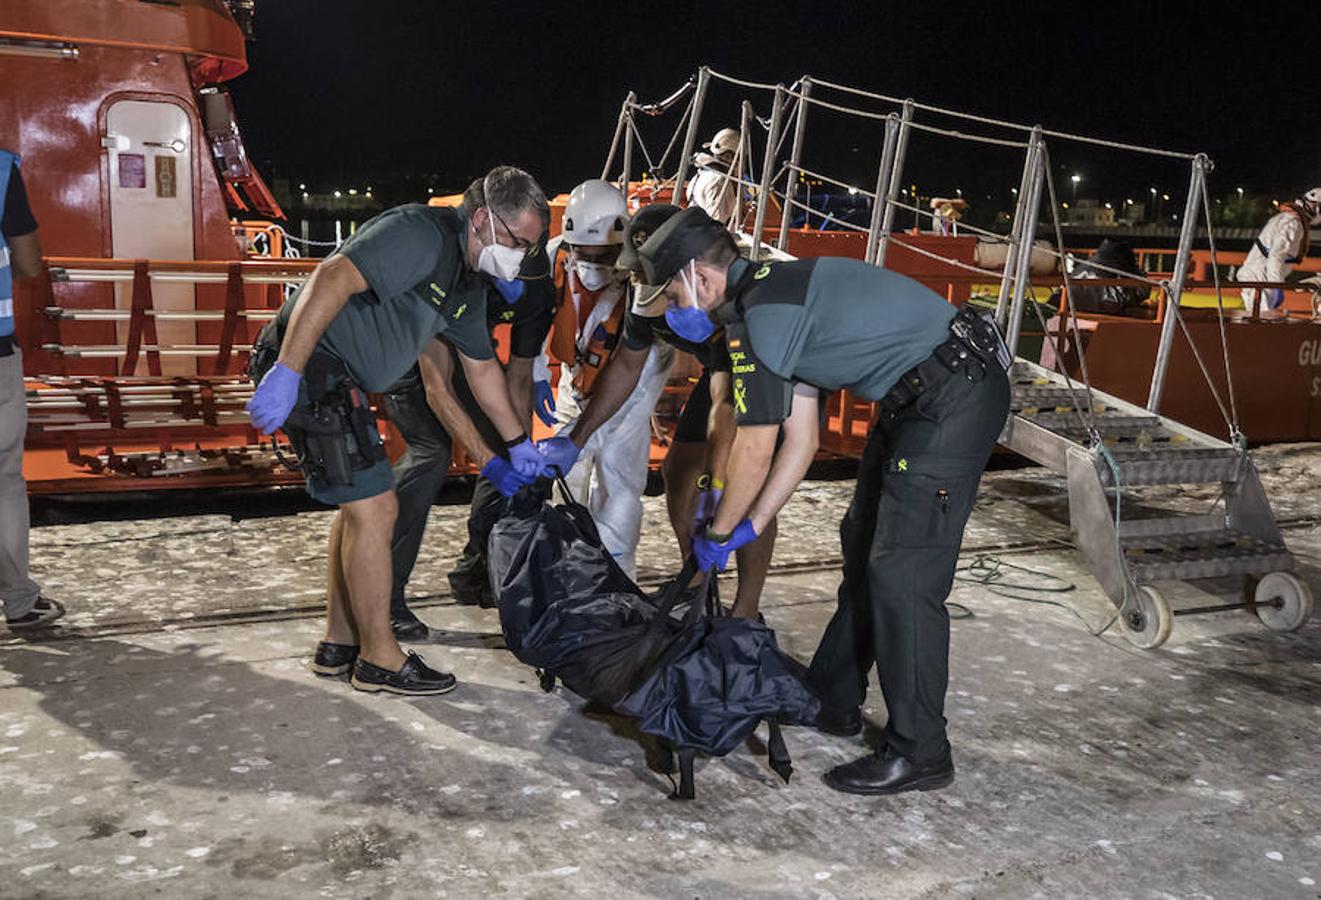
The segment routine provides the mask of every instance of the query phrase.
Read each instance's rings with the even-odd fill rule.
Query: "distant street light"
[[[1077,203],[1077,196],[1078,186],[1082,179],[1080,174],[1074,173],[1076,174],[1071,175],[1072,187],[1072,199],[1075,206]]]
[[[1243,199],[1244,193],[1244,189],[1241,187],[1237,187],[1236,190],[1240,203]]]

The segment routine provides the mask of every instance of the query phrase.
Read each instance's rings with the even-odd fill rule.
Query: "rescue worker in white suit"
[[[1307,256],[1310,228],[1321,224],[1321,187],[1314,187],[1293,202],[1282,205],[1279,213],[1271,217],[1261,231],[1235,276],[1235,280],[1250,282],[1267,281],[1284,282],[1295,266]],[[1261,314],[1266,317],[1283,316],[1284,291],[1278,288],[1261,288]],[[1251,315],[1259,288],[1243,288],[1241,293],[1246,311]]]
[[[557,435],[568,436],[589,400],[597,376],[619,342],[629,295],[628,273],[615,270],[628,218],[625,198],[617,188],[603,180],[593,178],[572,190],[564,214],[562,233],[548,244],[557,294],[557,307],[548,344],[551,353],[561,362],[556,408]],[[588,507],[594,518],[604,545],[630,578],[635,575],[635,556],[641,528],[642,504],[648,473],[651,436],[650,418],[666,380],[674,353],[668,346],[653,346],[636,387],[627,402],[579,448],[570,440],[558,441],[555,461],[575,498]]]
[[[698,172],[688,184],[686,194],[689,206],[699,206],[714,219],[727,227],[738,211],[741,187],[730,174],[741,139],[741,132],[732,128],[722,128],[704,147],[711,152],[699,152],[694,155],[694,162]]]

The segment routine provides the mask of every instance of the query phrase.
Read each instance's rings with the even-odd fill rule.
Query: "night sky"
[[[352,186],[374,176],[435,173],[438,190],[454,190],[495,163],[512,162],[531,170],[553,194],[600,173],[621,99],[632,88],[643,102],[661,99],[703,64],[753,80],[789,83],[802,73],[971,112],[1126,141],[1208,153],[1216,163],[1211,188],[1290,196],[1321,180],[1321,3],[1057,2],[1045,8],[1027,2],[673,3],[461,3],[415,0],[260,0],[249,73],[231,84],[249,149],[268,176],[308,182],[313,191]],[[926,193],[1002,194],[1016,184],[1022,156],[1015,150],[977,148],[923,136],[913,141],[906,178]],[[1079,195],[1122,200],[1155,185],[1181,196],[1187,181],[1186,164],[1056,144],[1052,154],[1066,194],[1069,172],[1084,175]],[[881,126],[813,109],[804,164],[870,188],[879,156]],[[717,84],[702,120],[702,141],[723,124],[736,124],[739,89]],[[675,119],[646,123],[646,138],[658,157]],[[767,96],[752,94],[759,115],[770,112]]]

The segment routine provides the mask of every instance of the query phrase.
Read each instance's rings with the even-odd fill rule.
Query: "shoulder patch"
[[[465,302],[460,305],[455,311],[451,317],[455,320],[459,319],[463,315],[467,308],[468,304]]]

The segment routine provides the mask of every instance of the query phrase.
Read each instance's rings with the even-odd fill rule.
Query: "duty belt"
[[[989,367],[1007,371],[1008,352],[991,320],[965,307],[950,322],[950,337],[935,348],[929,357],[906,372],[880,402],[882,416],[891,420],[895,419],[927,391],[937,387],[956,375],[960,375],[971,382],[981,381]]]

